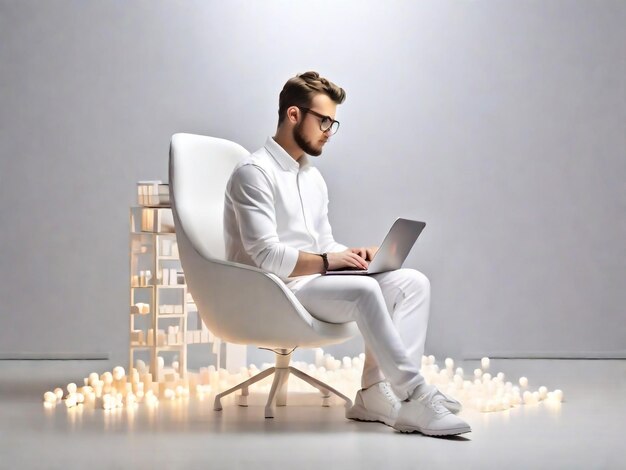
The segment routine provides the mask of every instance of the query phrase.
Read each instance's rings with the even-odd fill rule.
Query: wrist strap
[[[321,253],[323,254],[318,255],[322,257],[324,266],[324,272],[327,272],[329,268],[329,265],[327,253]]]

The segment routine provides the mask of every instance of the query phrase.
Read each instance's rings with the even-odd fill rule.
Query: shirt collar
[[[264,147],[277,162],[283,170],[292,171],[296,172],[310,165],[308,155],[304,154],[298,162],[293,158],[270,136],[267,139]]]

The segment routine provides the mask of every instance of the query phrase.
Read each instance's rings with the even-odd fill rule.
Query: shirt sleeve
[[[324,209],[320,217],[318,230],[320,243],[320,249],[324,252],[339,252],[347,250],[348,247],[335,241],[333,236],[331,227],[328,216],[328,210],[329,200],[327,187],[323,179],[320,174],[319,180],[321,185],[322,193],[324,200],[323,205]]]
[[[274,206],[274,197],[270,180],[261,168],[252,164],[247,164],[242,166],[233,173],[229,186],[229,192],[241,236],[243,246],[246,252],[250,256],[257,267],[275,274],[282,278],[288,278],[295,268],[299,254],[299,250],[280,242],[277,232],[276,216]]]

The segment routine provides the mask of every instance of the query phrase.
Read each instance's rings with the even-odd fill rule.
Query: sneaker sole
[[[346,418],[353,420],[361,421],[374,422],[379,422],[391,427],[393,427],[393,421],[390,420],[389,417],[373,413],[361,405],[356,404],[346,412]]]
[[[403,425],[394,425],[393,428],[403,433],[411,433],[418,432],[430,436],[440,436],[457,435],[469,432],[471,432],[471,426],[465,426],[457,428],[442,430],[433,430],[423,429],[415,426]]]

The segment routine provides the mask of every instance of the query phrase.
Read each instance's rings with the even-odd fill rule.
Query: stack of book
[[[138,199],[138,205],[152,207],[170,207],[169,190],[169,185],[159,180],[151,180],[147,181],[138,181],[137,185]]]
[[[169,185],[159,180],[153,180],[149,181],[139,181],[137,185],[138,205],[142,207],[141,216],[141,232],[168,233],[175,233],[174,225],[169,196]]]

